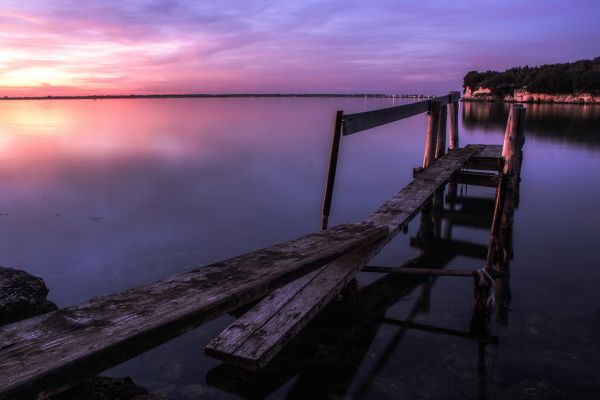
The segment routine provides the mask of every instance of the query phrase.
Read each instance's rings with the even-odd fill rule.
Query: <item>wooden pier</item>
[[[194,328],[207,321],[245,305],[261,300],[258,304],[237,320],[207,346],[207,354],[248,369],[257,369],[264,366],[329,303],[370,260],[421,211],[431,207],[432,199],[439,199],[446,185],[467,181],[473,184],[498,187],[497,194],[507,201],[496,201],[493,218],[488,217],[476,224],[491,230],[489,247],[440,239],[451,251],[473,253],[486,260],[485,270],[495,277],[494,261],[502,235],[495,220],[510,225],[515,202],[523,139],[523,108],[512,106],[504,146],[488,145],[469,145],[458,148],[458,92],[445,96],[386,109],[348,115],[338,112],[335,120],[322,223],[326,227],[330,212],[339,144],[342,137],[419,114],[428,113],[427,137],[423,165],[416,171],[414,180],[362,222],[338,226],[170,277],[154,283],[122,292],[92,299],[84,303],[0,328],[0,399],[19,398],[60,389],[126,360]],[[476,276],[481,276],[476,271],[454,270],[441,273],[436,265],[399,272],[399,267],[377,271],[400,275]],[[438,214],[454,224],[466,223],[458,210],[446,210]],[[468,200],[448,192],[454,204],[467,204]],[[449,150],[446,146],[446,117],[450,120]],[[411,245],[428,247],[425,241],[415,238]]]

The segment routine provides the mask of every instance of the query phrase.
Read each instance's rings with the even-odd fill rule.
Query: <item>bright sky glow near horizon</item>
[[[600,56],[600,0],[545,0],[467,1],[329,0],[224,0],[220,1],[134,0],[0,0],[0,96],[26,96],[149,93],[248,93],[282,92],[317,93],[335,92],[418,93],[434,94],[461,89],[463,75],[470,70],[504,69],[514,66],[565,62]]]

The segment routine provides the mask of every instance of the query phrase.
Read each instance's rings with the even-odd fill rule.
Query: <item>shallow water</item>
[[[0,265],[21,268],[44,278],[50,289],[49,298],[63,307],[266,246],[317,230],[334,110],[352,112],[389,106],[392,99],[286,99],[139,99],[133,100],[5,101],[0,108]],[[362,273],[358,279],[364,290],[352,304],[334,304],[261,374],[242,374],[202,355],[204,345],[235,319],[226,315],[106,372],[113,376],[131,376],[136,382],[177,399],[255,397],[284,398],[505,398],[525,393],[560,393],[569,398],[600,398],[600,346],[596,339],[600,333],[600,273],[597,260],[600,190],[600,106],[564,105],[528,105],[520,200],[514,221],[510,287],[512,297],[506,318],[492,318],[489,329],[499,343],[483,345],[465,338],[403,327],[382,321],[411,319],[414,323],[468,332],[471,316],[472,287],[469,279],[441,278],[429,284]],[[426,116],[418,116],[343,139],[330,225],[361,220],[412,179],[412,168],[422,163]],[[460,143],[502,143],[508,108],[504,104],[461,104]],[[400,235],[373,261],[373,265],[399,265],[421,254],[410,243],[421,225],[417,216],[406,235]],[[452,226],[452,238],[486,246],[487,230]],[[459,255],[446,260],[451,268],[480,267],[483,261]],[[493,199],[494,189],[459,186],[460,194]],[[428,307],[422,302],[424,287],[431,287]]]

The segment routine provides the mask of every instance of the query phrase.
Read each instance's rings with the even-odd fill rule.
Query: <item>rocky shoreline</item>
[[[475,90],[467,87],[462,98],[463,101],[484,102],[496,102],[501,101],[509,103],[517,102],[522,103],[564,104],[600,104],[600,95],[594,95],[590,93],[574,93],[556,94],[529,92],[524,89],[518,89],[514,90],[512,95],[507,95],[503,97],[495,93],[489,88],[484,88],[480,87]]]
[[[0,326],[13,323],[56,310],[57,306],[46,298],[49,291],[42,278],[34,276],[24,271],[0,266]],[[47,397],[48,400],[78,400],[82,399],[91,400],[164,400],[168,398],[159,394],[150,393],[147,389],[134,383],[130,377],[116,378],[100,376],[95,376],[76,385],[62,392]]]

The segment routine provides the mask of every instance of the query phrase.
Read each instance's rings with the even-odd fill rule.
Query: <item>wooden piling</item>
[[[439,101],[430,101],[429,105],[428,120],[426,141],[423,164],[424,169],[428,168],[433,162],[435,159],[435,155],[439,125],[440,111],[441,105]]]
[[[327,179],[322,213],[321,230],[327,229],[330,212],[336,172],[342,126],[343,115],[343,111],[337,111],[333,131]]]
[[[438,124],[438,131],[437,135],[436,146],[435,159],[438,159],[446,153],[446,140],[447,120],[448,110],[447,105],[440,106],[440,114]]]
[[[520,173],[520,154],[521,148],[524,142],[524,122],[526,109],[520,104],[514,104],[511,108],[505,133],[502,155],[505,161],[504,166],[503,173],[510,177],[518,177]]]
[[[458,118],[459,104],[458,100],[449,103],[449,149],[454,149],[459,146],[458,127]],[[450,98],[454,94],[458,94],[458,92],[450,92]]]

